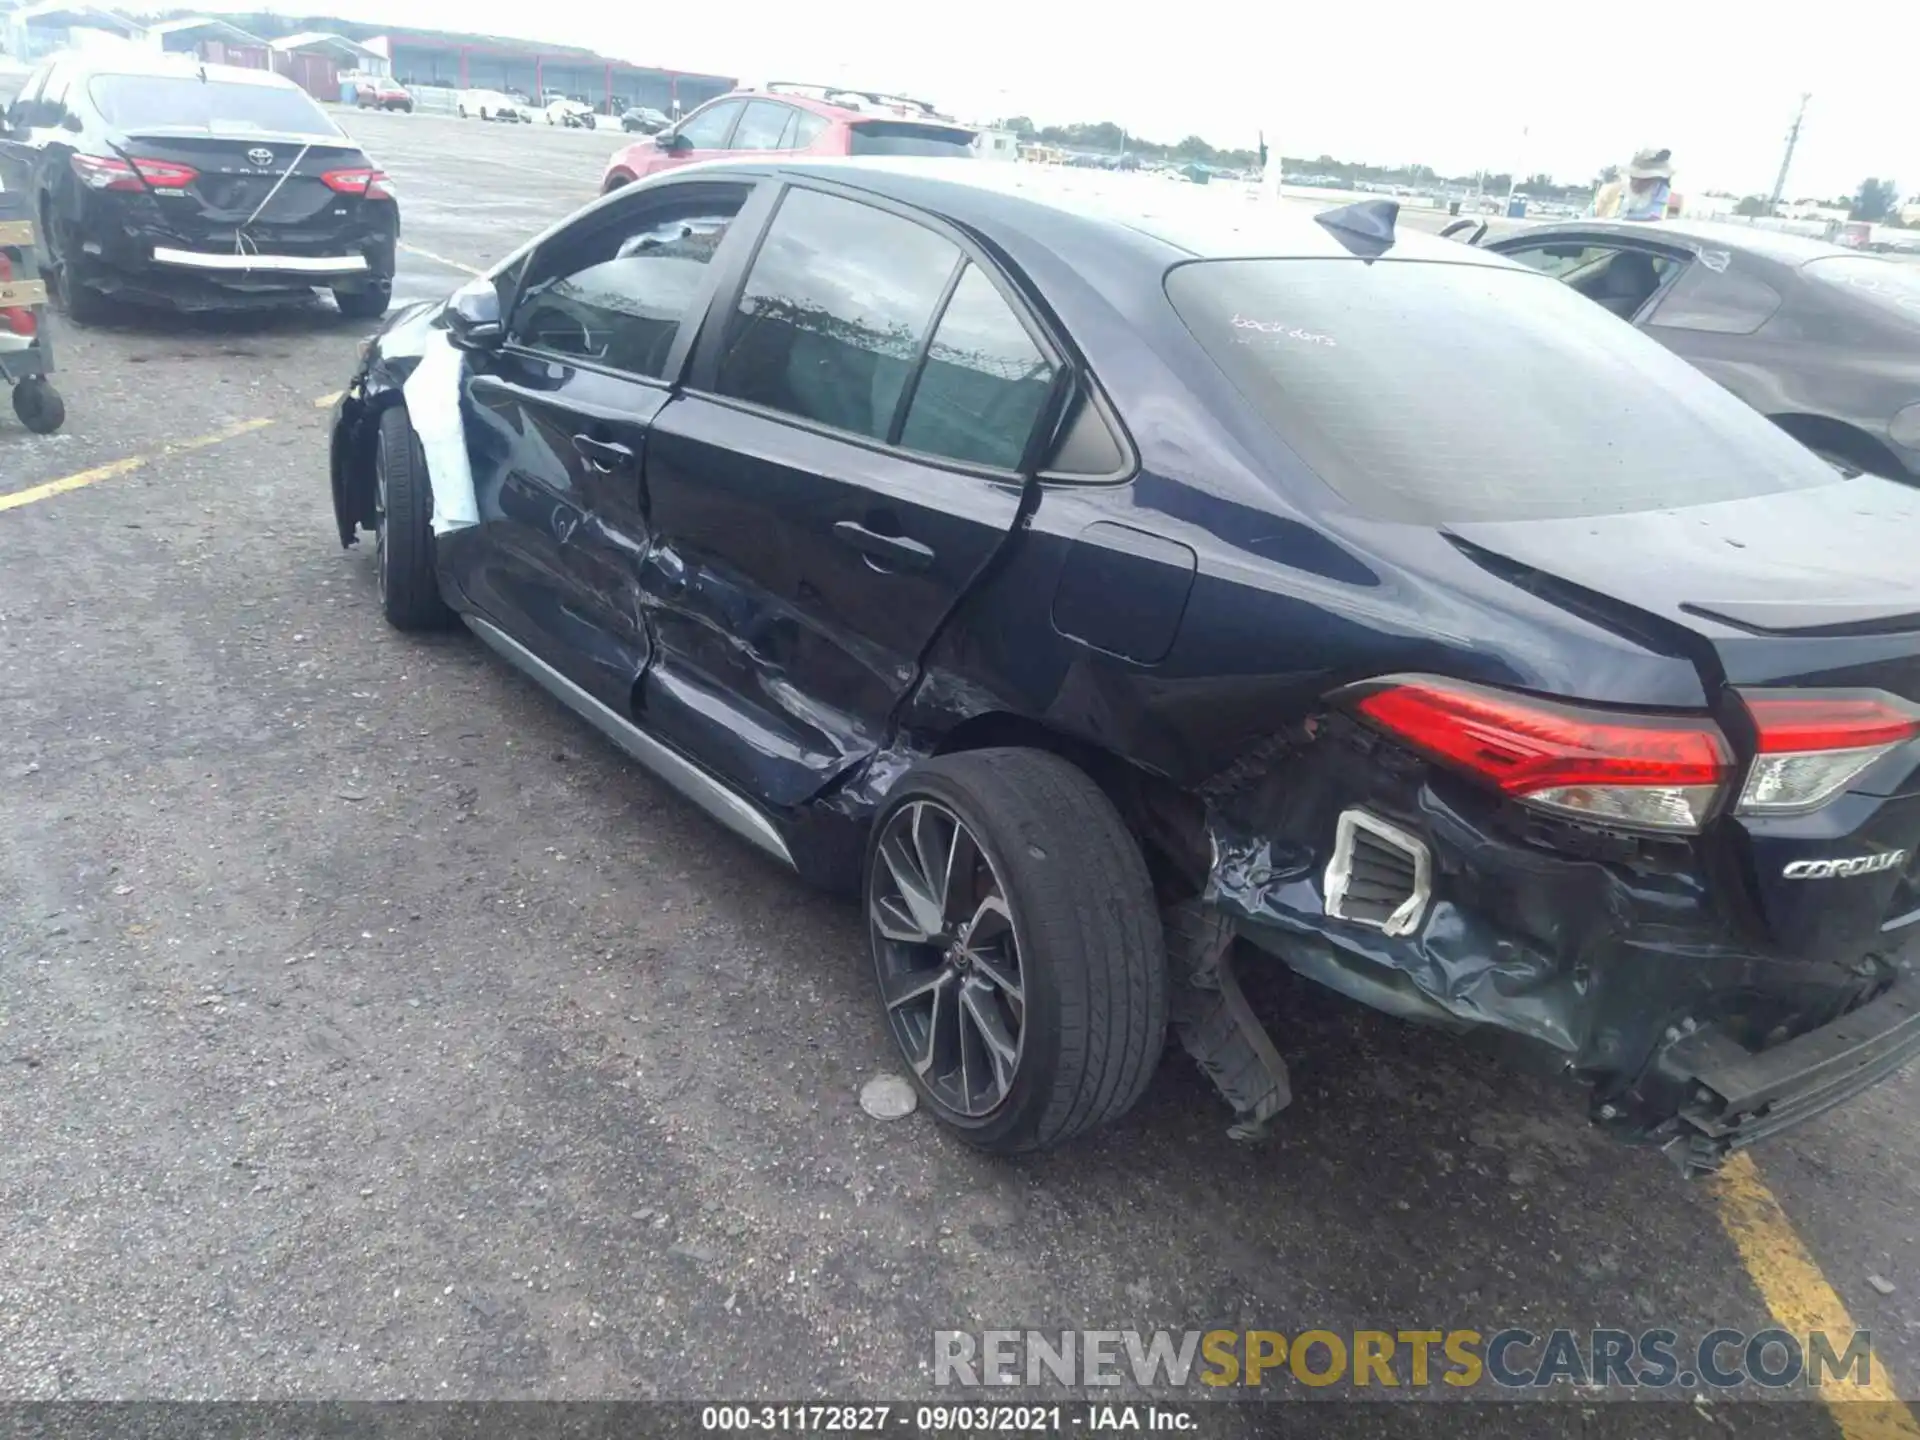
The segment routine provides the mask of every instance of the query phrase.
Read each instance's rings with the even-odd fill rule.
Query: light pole
[[[1769,216],[1776,214],[1781,202],[1791,163],[1807,107],[1811,97],[1810,93],[1803,93],[1798,109],[1788,135],[1781,165],[1768,205]]]

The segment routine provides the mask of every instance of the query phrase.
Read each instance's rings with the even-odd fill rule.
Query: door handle
[[[635,458],[634,451],[626,445],[598,440],[586,434],[576,434],[571,438],[576,451],[589,467],[602,473],[609,473],[616,469],[632,465]]]
[[[840,521],[833,526],[836,538],[862,553],[876,569],[925,570],[935,559],[935,551],[922,543],[907,537],[881,534],[853,521]]]

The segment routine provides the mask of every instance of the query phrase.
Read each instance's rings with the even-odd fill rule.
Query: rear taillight
[[[170,190],[186,188],[198,178],[198,172],[191,167],[170,162],[136,157],[130,161],[117,158],[76,154],[70,157],[70,165],[77,177],[90,189],[114,191],[138,191],[148,187]]]
[[[1669,832],[1696,832],[1712,809],[1732,768],[1731,752],[1717,727],[1704,717],[1669,717],[1589,709],[1442,679],[1416,676],[1388,678],[1354,692],[1354,708],[1367,720],[1427,756],[1476,777],[1527,805],[1598,823]]]
[[[1755,727],[1757,753],[1736,808],[1745,815],[1787,815],[1804,813],[1822,806],[1891,750],[1920,735],[1920,710],[1894,697],[1875,691],[1804,693],[1781,691],[1746,691],[1741,695]]]
[[[31,307],[11,306],[0,309],[0,328],[20,337],[31,339],[37,334],[37,318]],[[6,252],[0,252],[0,286],[10,282],[14,275],[12,259]]]
[[[394,199],[396,192],[390,177],[375,168],[350,168],[327,171],[321,175],[322,182],[338,193],[358,195],[376,199]]]

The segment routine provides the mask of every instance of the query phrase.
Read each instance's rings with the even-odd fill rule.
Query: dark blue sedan
[[[532,242],[444,305],[403,310],[372,346],[336,412],[331,475],[341,541],[374,531],[385,614],[403,630],[459,621],[739,835],[810,879],[862,895],[882,1012],[925,1104],[967,1141],[1000,1153],[1054,1144],[1126,1113],[1152,1077],[1170,1023],[1254,1132],[1289,1100],[1285,1057],[1242,998],[1235,972],[1265,956],[1395,1015],[1518,1038],[1518,1050],[1590,1086],[1595,1120],[1697,1167],[1854,1094],[1920,1051],[1920,985],[1906,968],[1920,911],[1920,587],[1910,559],[1920,493],[1873,477],[1846,478],[1674,355],[1547,275],[1446,241],[1396,233],[1391,201],[1325,213],[1134,177],[942,162],[774,161],[686,168],[608,196]]]

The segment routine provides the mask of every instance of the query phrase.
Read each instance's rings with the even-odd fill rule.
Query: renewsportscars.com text
[[[1131,1383],[1141,1388],[1257,1389],[1283,1386],[1400,1388],[1496,1386],[1511,1389],[1538,1389],[1561,1385],[1652,1389],[1834,1387],[1867,1388],[1873,1383],[1871,1333],[1714,1330],[1689,1341],[1673,1330],[1558,1329],[1542,1334],[1512,1327],[1488,1333],[1470,1329],[1246,1331],[934,1331],[933,1339],[936,1386],[1115,1386]]]

